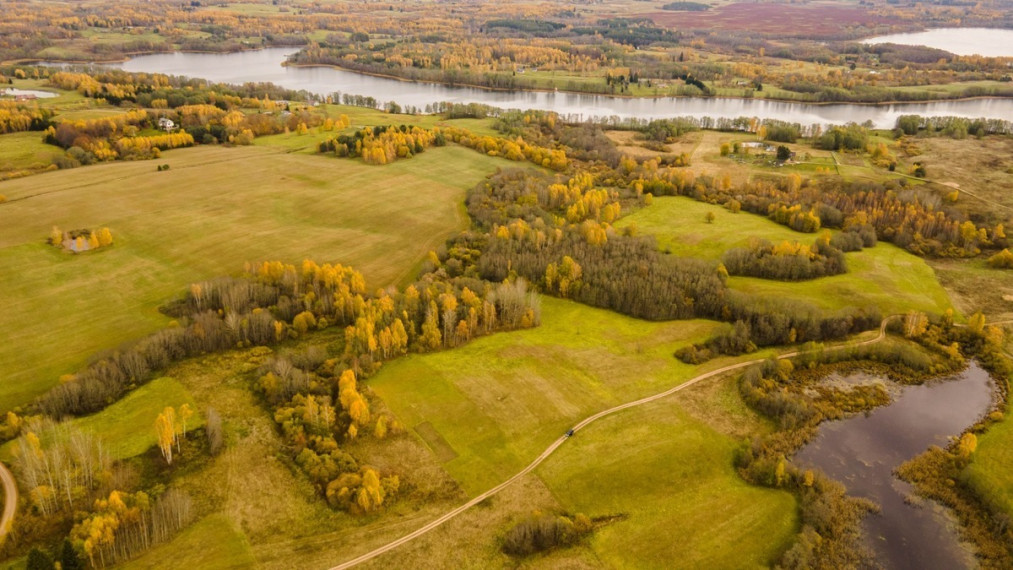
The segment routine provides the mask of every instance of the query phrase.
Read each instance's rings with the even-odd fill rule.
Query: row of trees
[[[333,153],[340,157],[361,157],[364,162],[371,164],[388,164],[398,159],[409,158],[424,151],[428,146],[442,146],[446,144],[446,139],[440,129],[425,129],[415,126],[402,125],[398,128],[392,125],[387,127],[378,126],[359,130],[350,135],[342,135],[320,142],[318,149],[321,153]]]
[[[48,110],[39,108],[36,104],[26,104],[12,101],[0,100],[0,134],[5,134],[26,131],[39,131],[49,127],[51,114]]]
[[[1013,134],[1013,121],[998,119],[970,119],[962,117],[944,116],[925,117],[917,115],[903,115],[897,118],[895,126],[895,132],[902,135],[941,135],[959,139],[969,136],[981,137],[987,135],[1006,135]]]
[[[170,489],[154,499],[142,491],[131,493],[112,490],[106,498],[96,499],[92,508],[85,518],[75,524],[70,534],[72,542],[82,550],[92,568],[101,568],[128,560],[158,544],[167,542],[192,521],[195,515],[191,499],[187,493],[176,489]]]
[[[530,144],[520,137],[514,140],[473,134],[467,130],[456,127],[447,127],[442,131],[447,140],[492,156],[498,156],[515,161],[521,161],[526,160],[536,165],[562,172],[569,165],[569,161],[564,150],[559,148],[553,149]]]
[[[71,121],[61,121],[45,130],[44,142],[58,146],[64,149],[74,149],[87,158],[84,162],[113,160],[119,158],[149,158],[158,157],[161,150],[190,146],[194,144],[194,139],[189,133],[169,133],[154,135],[138,135],[140,129],[153,128],[154,117],[141,109],[118,115],[114,118],[105,118]]]

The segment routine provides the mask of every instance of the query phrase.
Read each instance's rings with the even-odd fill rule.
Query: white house
[[[167,132],[172,131],[175,127],[174,122],[167,118],[163,117],[158,120],[158,128],[166,131]]]

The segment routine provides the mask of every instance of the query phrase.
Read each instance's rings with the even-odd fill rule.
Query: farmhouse
[[[167,132],[173,130],[175,126],[174,122],[167,118],[163,117],[158,120],[158,128],[167,131]]]

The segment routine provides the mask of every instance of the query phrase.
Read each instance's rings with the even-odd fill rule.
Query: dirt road
[[[331,570],[340,570],[347,569],[372,559],[433,530],[484,500],[496,494],[536,468],[555,452],[569,438],[567,434],[556,440],[525,468],[499,485],[483,493],[416,530],[379,548],[331,568]],[[744,368],[764,361],[766,359],[756,359],[730,365],[702,374],[663,392],[605,410],[586,418],[573,427],[574,434],[593,422],[617,412],[659,400],[703,381],[728,372]],[[885,337],[888,322],[899,315],[893,315],[885,318],[882,322],[877,336],[873,339],[848,343],[823,349],[829,351],[877,343]],[[777,356],[781,358],[788,358],[800,355],[804,351],[791,351]]]

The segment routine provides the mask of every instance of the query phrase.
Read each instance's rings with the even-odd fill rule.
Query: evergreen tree
[[[53,561],[48,553],[36,547],[29,552],[27,560],[27,570],[53,570],[54,566]]]
[[[60,557],[61,569],[64,570],[82,570],[83,568],[81,561],[75,548],[69,539],[65,539],[62,546]]]

